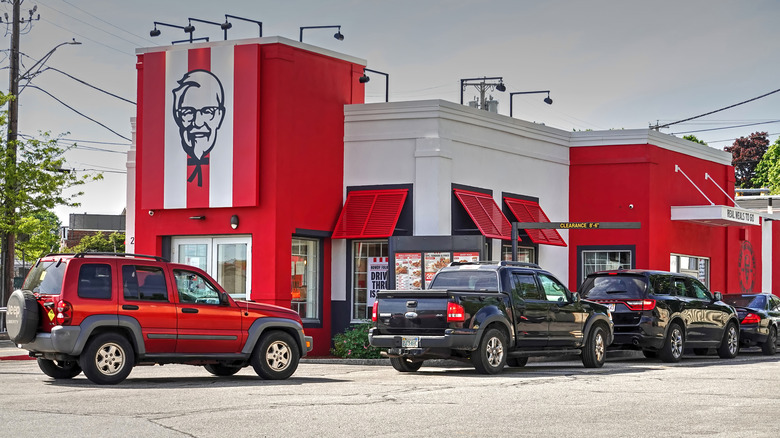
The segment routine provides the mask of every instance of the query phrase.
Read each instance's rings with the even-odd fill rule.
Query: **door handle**
[[[122,309],[125,310],[139,310],[139,306],[135,305],[122,305]]]
[[[194,308],[182,308],[182,313],[198,313],[198,309]]]

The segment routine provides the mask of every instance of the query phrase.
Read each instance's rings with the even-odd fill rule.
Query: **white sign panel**
[[[377,292],[388,288],[388,257],[369,257],[368,262],[368,280],[367,303],[367,307],[372,307],[375,301]]]

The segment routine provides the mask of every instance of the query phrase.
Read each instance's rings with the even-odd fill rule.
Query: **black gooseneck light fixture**
[[[189,25],[192,26],[191,23],[193,21],[208,24],[219,26],[224,32],[224,40],[227,40],[227,28],[224,27],[224,23],[220,23],[189,17],[191,18],[188,18]]]
[[[157,27],[158,25],[181,29],[186,33],[189,33],[189,40],[182,40],[176,42],[182,42],[187,41],[192,42],[194,41],[193,37],[193,33],[195,29],[194,25],[189,24],[188,26],[181,26],[160,22],[154,21],[154,29],[150,33],[150,37],[156,37],[161,35],[161,31]]]
[[[255,20],[227,14],[225,14],[225,18],[226,18],[225,22],[220,25],[225,32],[225,38],[227,38],[227,30],[232,28],[232,23],[228,22],[228,18],[233,18],[239,20],[255,23],[259,26],[259,37],[262,37],[262,22]]]
[[[368,68],[364,68],[364,74],[359,78],[359,82],[364,84],[370,81],[370,77],[365,74],[365,72],[370,72],[383,75],[385,76],[385,101],[389,103],[389,74],[375,70],[370,69]]]
[[[312,29],[333,28],[338,28],[337,33],[334,34],[334,38],[342,42],[345,36],[340,32],[341,25],[328,25],[326,26],[308,26],[300,27],[299,42],[302,42],[303,38],[303,33],[305,29]]]
[[[513,99],[512,99],[514,95],[523,94],[542,94],[547,93],[547,97],[543,101],[549,105],[550,105],[554,102],[550,97],[550,90],[543,90],[539,91],[517,92],[510,92],[510,118],[513,114]]]

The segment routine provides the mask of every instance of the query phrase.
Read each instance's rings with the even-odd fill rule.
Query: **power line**
[[[737,139],[725,139],[723,140],[719,140],[709,141],[706,143],[712,143],[729,142],[733,142]],[[767,137],[775,136],[776,135],[780,135],[780,132],[776,133],[773,133],[767,134]]]
[[[62,0],[66,3],[74,8],[79,10],[88,15],[106,24],[137,38],[143,39],[145,41],[152,43],[153,45],[157,45],[157,43],[144,37],[140,37],[137,35],[131,32],[117,26],[81,8],[66,0]]]
[[[28,85],[28,87],[38,90],[46,94],[64,106],[85,118],[103,127],[118,136],[128,141],[132,141],[131,139],[120,134],[115,131],[107,126],[96,120],[80,112],[74,108],[70,106],[61,100],[57,98],[47,91],[37,86],[32,85]]]
[[[49,5],[44,5],[48,8],[63,15],[83,24],[115,37],[137,47],[140,45],[132,41],[128,40],[123,37],[102,29],[87,21],[82,20]],[[68,3],[70,6],[80,9],[69,3]],[[92,16],[96,19],[97,17]]]
[[[757,100],[775,93],[780,92],[780,89],[777,89],[770,92],[764,94],[760,96],[741,102],[722,108],[703,114],[678,121],[660,125],[651,126],[651,129],[657,130],[661,128],[667,128],[672,125],[677,124],[699,118],[732,108],[747,103]]]
[[[130,55],[132,54],[110,46],[105,44],[83,35],[66,28],[46,19],[42,18],[40,19],[54,26],[64,30],[72,33],[84,39],[95,43],[103,46],[110,49],[118,52],[124,55]]]
[[[775,120],[771,121],[754,123],[739,125],[707,129],[686,131],[680,132],[671,133],[671,135],[685,134],[710,131],[730,129],[767,124],[780,123],[780,120]]]

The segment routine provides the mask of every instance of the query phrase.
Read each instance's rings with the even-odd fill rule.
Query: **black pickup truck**
[[[471,361],[479,374],[497,374],[506,366],[523,367],[531,356],[579,353],[585,367],[601,367],[605,361],[606,347],[613,341],[613,323],[607,306],[579,299],[578,294],[571,292],[550,273],[533,264],[514,262],[480,262],[476,263],[454,263],[440,270],[432,280],[429,289],[418,291],[380,291],[372,308],[375,326],[368,331],[371,346],[386,348],[394,368],[401,372],[416,372],[426,359],[441,358]]]

